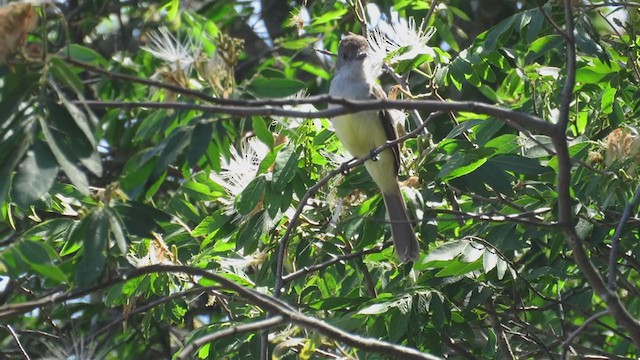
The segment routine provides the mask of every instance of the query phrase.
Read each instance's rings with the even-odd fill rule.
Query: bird
[[[400,147],[395,145],[379,153],[363,164],[381,192],[390,222],[391,234],[398,258],[402,262],[415,261],[419,257],[420,249],[398,182],[398,173],[400,165]],[[369,58],[369,46],[367,40],[362,36],[351,34],[344,37],[340,42],[334,76],[330,85],[329,96],[354,100],[385,99],[386,95],[375,79]],[[336,136],[351,155],[357,158],[367,157],[377,148],[389,141],[394,141],[398,137],[388,110],[366,111],[331,117]],[[338,107],[338,104],[329,104],[330,108]]]

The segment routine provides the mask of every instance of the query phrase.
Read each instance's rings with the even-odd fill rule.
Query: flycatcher
[[[390,222],[392,238],[400,261],[405,262],[417,259],[420,251],[414,230],[408,217],[406,207],[398,183],[397,175],[400,165],[400,150],[398,144],[381,152],[376,159],[365,161],[365,167],[381,191]],[[335,77],[332,80],[329,92],[331,96],[357,100],[376,99],[386,98],[385,94],[375,80],[368,57],[368,44],[364,36],[350,35],[342,39],[339,46]],[[372,150],[397,138],[389,111],[367,111],[339,116],[331,119],[337,136],[348,151],[355,157],[360,158],[368,156]],[[331,108],[339,105],[330,105]]]

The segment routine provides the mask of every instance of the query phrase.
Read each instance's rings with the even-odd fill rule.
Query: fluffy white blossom
[[[256,176],[260,163],[269,152],[269,148],[256,138],[252,137],[242,142],[239,151],[234,147],[230,148],[231,156],[229,160],[223,160],[221,167],[222,169],[219,174],[211,174],[210,178],[223,187],[232,198],[237,197]]]
[[[140,47],[161,61],[165,61],[168,65],[172,72],[182,71],[186,76],[190,73],[193,66],[199,57],[201,50],[201,44],[188,37],[181,41],[166,28],[163,27],[158,30],[149,34],[149,45]]]
[[[436,55],[433,49],[427,44],[435,33],[435,28],[428,26],[422,21],[418,27],[414,18],[410,17],[407,21],[401,20],[395,21],[390,24],[383,21],[379,22],[376,28],[369,32],[367,37],[370,48],[370,55],[372,64],[374,71],[380,68],[385,58],[390,62],[405,60],[414,58],[422,54],[427,54],[433,57]],[[393,54],[389,59],[389,55],[402,48],[406,49]]]

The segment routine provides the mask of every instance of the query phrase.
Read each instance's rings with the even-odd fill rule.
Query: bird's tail
[[[382,193],[384,201],[390,221],[392,238],[395,246],[397,255],[402,262],[414,261],[418,258],[420,251],[419,245],[411,222],[408,217],[406,206],[399,188],[398,191],[392,194]]]

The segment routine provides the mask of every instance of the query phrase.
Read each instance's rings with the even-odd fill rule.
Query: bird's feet
[[[369,159],[370,157],[371,161],[377,161],[379,160],[379,156],[380,152],[379,153],[378,148],[375,148],[371,150],[369,154]]]

